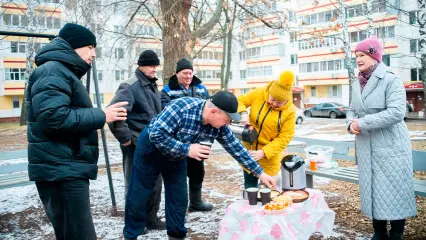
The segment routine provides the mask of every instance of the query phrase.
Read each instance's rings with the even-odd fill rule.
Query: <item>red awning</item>
[[[297,87],[293,87],[292,90],[293,93],[300,93],[304,92],[304,89],[302,88]]]
[[[406,91],[410,91],[423,90],[423,84],[421,83],[415,83],[411,84],[405,86]]]

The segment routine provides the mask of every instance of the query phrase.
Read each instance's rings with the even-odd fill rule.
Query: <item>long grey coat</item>
[[[353,81],[352,86],[352,96],[350,109],[347,114],[347,122],[348,130],[351,119],[359,119],[361,134],[356,136],[356,154],[359,166],[359,180],[361,200],[361,210],[366,216],[379,220],[397,220],[416,215],[416,205],[413,184],[413,170],[411,145],[407,127],[403,120],[406,108],[406,95],[403,83],[385,64],[380,63],[375,70],[361,93],[359,81]]]

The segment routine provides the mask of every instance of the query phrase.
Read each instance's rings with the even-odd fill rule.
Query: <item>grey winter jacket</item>
[[[115,95],[110,104],[112,104],[123,101],[127,101],[128,105],[124,106],[127,110],[127,119],[124,125],[120,126],[117,124],[108,124],[111,131],[117,140],[122,144],[123,144],[131,140],[133,144],[136,144],[138,136],[141,132],[151,121],[155,116],[161,112],[161,96],[156,83],[157,78],[149,79],[137,68],[134,75],[131,78],[120,84],[120,85]]]
[[[352,97],[350,109],[347,113],[347,125],[348,129],[352,119],[358,119],[361,132],[356,138],[356,154],[359,166],[359,180],[361,200],[361,210],[366,216],[379,220],[397,220],[416,215],[416,206],[413,183],[413,173],[412,152],[408,129],[404,121],[406,105],[406,95],[403,83],[385,64],[381,63],[375,70],[361,93],[359,81],[352,82]]]

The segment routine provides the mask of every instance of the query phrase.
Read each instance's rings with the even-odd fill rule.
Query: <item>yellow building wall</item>
[[[327,86],[323,85],[325,86],[315,86],[316,88],[316,96],[313,97],[320,98],[327,98],[328,96],[328,84]],[[305,87],[305,91],[304,93],[306,98],[312,97],[311,94],[311,87],[315,87],[313,86],[307,86]]]
[[[0,96],[0,110],[11,110],[13,109],[12,100],[12,96]]]

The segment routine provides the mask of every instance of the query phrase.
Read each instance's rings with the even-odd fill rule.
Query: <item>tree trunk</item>
[[[347,21],[345,8],[343,0],[339,0],[340,18],[342,26],[342,36],[343,42],[344,44],[343,49],[345,53],[344,65],[348,72],[349,86],[349,105],[351,104],[352,88],[351,84],[355,79],[355,75],[354,70],[352,64],[352,53],[349,38],[348,29],[348,25]]]
[[[419,13],[418,14],[418,22],[419,26],[420,38],[419,42],[421,55],[421,65],[422,75],[423,91],[424,95],[423,97],[425,109],[426,109],[426,0],[418,0]],[[424,114],[424,118],[426,118],[426,114]]]
[[[374,29],[373,21],[372,4],[371,4],[373,0],[367,0],[366,7],[367,5],[367,12],[368,26],[367,37],[370,37],[374,35],[375,34]]]
[[[421,67],[422,73],[421,73],[422,75],[423,92],[424,94],[423,98],[424,102],[424,110],[426,110],[426,58],[426,54],[422,54],[421,56],[422,60],[421,59],[422,69]],[[425,111],[423,116],[426,118],[426,111]]]
[[[227,39],[227,49],[226,56],[227,54],[226,71],[225,81],[224,83],[225,87],[224,90],[228,91],[228,86],[230,77],[230,73],[232,57],[232,47],[233,31],[233,27],[235,22],[236,16],[236,7],[237,7],[236,3],[234,3],[233,14],[231,22],[228,26]]]
[[[34,69],[33,66],[34,44],[34,39],[33,37],[29,37],[27,41],[26,48],[26,67],[25,78],[24,93],[23,100],[21,106],[20,122],[20,126],[27,125],[27,112],[25,98],[26,100],[26,93],[28,80]],[[36,1],[34,0],[28,0],[27,3],[28,9],[27,13],[28,23],[27,32],[32,33],[34,33],[34,11],[36,3]]]
[[[191,50],[190,46],[192,45],[191,34],[188,21],[188,17],[192,1],[193,0],[185,0],[181,1],[171,0],[160,0],[160,7],[164,17],[163,32],[163,43],[164,63],[163,67],[164,85],[168,83],[168,78],[174,74],[175,74],[176,64],[180,58],[186,58],[190,57]]]
[[[223,55],[223,57],[221,65],[221,90],[224,90],[225,88],[225,66],[226,58],[228,57],[226,54],[227,49],[226,46],[227,42],[227,38],[225,37],[227,33],[228,23],[229,22],[225,22],[225,24],[223,28],[222,27],[223,44],[223,48],[222,46],[223,52],[222,57]]]

